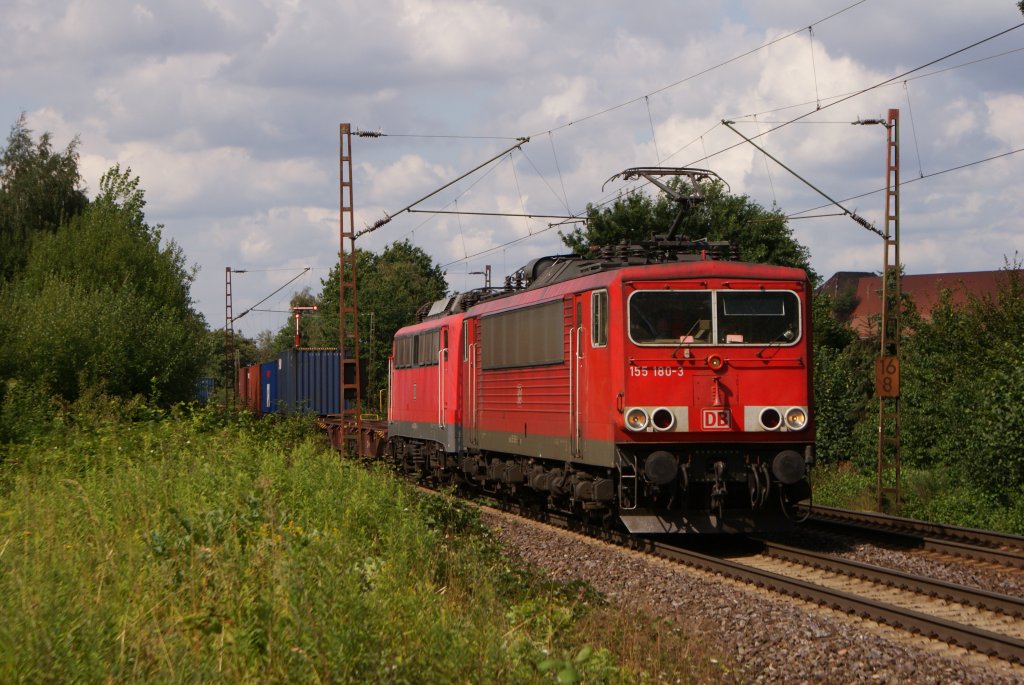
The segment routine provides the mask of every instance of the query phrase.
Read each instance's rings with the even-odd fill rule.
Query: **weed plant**
[[[91,412],[78,412],[47,438],[8,444],[0,479],[0,682],[337,682],[436,683],[463,682],[640,682],[648,678],[637,669],[621,667],[609,649],[589,646],[576,626],[602,600],[585,586],[552,584],[503,556],[472,510],[450,498],[422,495],[389,474],[340,459],[304,421],[259,421],[207,411],[161,413],[99,400]]]

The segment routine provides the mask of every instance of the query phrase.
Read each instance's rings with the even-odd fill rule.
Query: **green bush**
[[[0,451],[7,443],[22,442],[29,442],[49,434],[53,429],[53,423],[58,411],[59,407],[44,387],[37,383],[10,380],[0,383]],[[0,452],[0,462],[2,462],[2,452]]]

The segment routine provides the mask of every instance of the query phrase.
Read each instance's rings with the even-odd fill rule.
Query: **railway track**
[[[778,562],[805,566],[820,572],[853,578],[913,593],[939,602],[952,603],[1013,619],[1024,619],[1024,599],[1018,597],[957,584],[865,563],[767,541],[762,541],[764,548],[763,555]],[[1018,630],[1019,637],[1024,638],[1024,620]],[[1000,618],[999,623],[1007,623]]]
[[[1020,665],[1024,663],[1024,601],[1018,598],[904,573],[770,542],[757,541],[764,545],[759,552],[737,554],[735,550],[718,553],[697,550],[677,544],[678,540],[639,538],[615,531],[587,527],[565,516],[549,513],[534,516],[526,512],[527,517],[564,529],[596,537],[606,541],[850,614]]]
[[[605,528],[592,528],[556,512],[516,512],[524,517],[653,555],[773,591],[1017,664],[1024,665],[1024,599],[898,571],[759,539],[761,551],[731,559],[727,554],[701,552],[675,543],[679,540],[640,538]],[[905,547],[919,548],[976,560],[992,561],[1017,568],[1024,568],[1024,538],[851,511],[815,507],[810,519],[811,525],[860,536],[873,535]]]
[[[814,506],[803,526],[829,533],[842,533],[857,537],[864,537],[898,547],[919,550],[977,561],[991,563],[1024,571],[1024,537],[975,529],[944,525],[875,513]]]

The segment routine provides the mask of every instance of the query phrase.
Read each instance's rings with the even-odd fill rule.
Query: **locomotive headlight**
[[[655,409],[652,413],[651,419],[654,429],[658,431],[666,431],[671,429],[675,422],[675,417],[671,411],[664,407]]]
[[[797,407],[788,409],[785,415],[785,422],[787,427],[791,430],[801,430],[807,425],[807,413],[803,408]]]
[[[642,431],[646,429],[649,422],[649,418],[646,412],[643,408],[635,407],[626,411],[625,416],[625,424],[627,428],[632,431]]]
[[[782,417],[777,409],[770,407],[766,407],[759,413],[759,422],[764,430],[769,431],[779,430],[782,424]]]

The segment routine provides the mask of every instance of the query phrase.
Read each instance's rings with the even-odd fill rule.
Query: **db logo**
[[[731,428],[731,412],[727,409],[702,409],[702,428],[705,430],[722,430]]]

